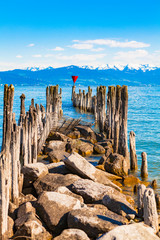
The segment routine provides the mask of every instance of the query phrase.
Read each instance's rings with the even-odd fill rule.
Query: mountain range
[[[86,66],[79,67],[72,65],[71,66],[56,68],[49,67],[44,69],[36,68],[18,69],[7,71],[0,72],[0,85],[8,84],[19,85],[40,85],[59,84],[60,86],[73,84],[72,83],[71,75],[75,75],[80,77],[77,79],[77,84],[89,86],[87,85],[115,85],[120,84],[118,85],[141,86],[149,85],[156,86],[160,86],[160,67],[152,67],[148,65],[141,65],[136,67],[136,68],[128,65],[126,66],[114,66],[108,65],[96,67]]]

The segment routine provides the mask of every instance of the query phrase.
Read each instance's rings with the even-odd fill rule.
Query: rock
[[[48,169],[49,173],[54,173],[61,174],[65,175],[71,173],[66,167],[64,163],[65,162],[57,162],[59,163],[54,163],[48,164],[46,165]]]
[[[100,141],[96,144],[98,144],[104,147],[105,149],[105,147],[109,147],[112,148],[113,146],[113,140],[108,139],[106,140]]]
[[[78,150],[79,153],[79,154],[83,156],[83,157],[91,155],[93,152],[93,145],[92,144],[83,142],[79,147],[79,150],[78,148],[79,151]]]
[[[101,165],[97,165],[96,168],[100,170],[105,171],[104,165],[103,164]]]
[[[119,225],[123,224],[119,222],[118,221],[111,218],[111,216],[107,216],[103,215],[96,210],[98,209],[90,208],[80,208],[82,209],[74,210],[70,211],[68,215],[68,227],[71,228],[77,228],[82,230],[91,238],[96,238],[101,234],[105,233],[111,230],[118,225]]]
[[[94,147],[94,152],[100,154],[104,154],[105,152],[105,150],[103,146],[96,144]]]
[[[33,186],[33,184],[31,187],[23,188],[22,193],[25,195],[31,194],[36,197],[36,192]]]
[[[100,183],[114,187],[118,190],[120,190],[116,185],[112,183],[109,179],[113,180],[117,179],[117,177],[111,174],[107,173],[95,168],[95,167],[84,158],[78,154],[77,153],[73,153],[67,158],[65,158],[64,162],[68,169],[74,173],[75,173],[81,176],[81,177],[90,179],[94,181],[100,182]]]
[[[14,220],[18,217],[17,216],[18,206],[11,202],[9,202],[8,216]]]
[[[104,155],[103,155],[98,162],[98,165],[104,165],[107,159],[108,158]]]
[[[34,187],[38,195],[39,195],[44,191],[55,191],[58,187],[63,186],[68,186],[79,179],[80,179],[80,177],[76,175],[70,174],[65,175],[57,174],[47,174],[47,175],[41,178],[34,182]]]
[[[37,203],[37,209],[38,213],[41,218],[45,223],[51,232],[57,233],[57,234],[67,227],[67,213],[73,209],[77,209],[81,208],[81,204],[80,201],[73,197],[69,196],[65,194],[61,194],[56,192],[43,192],[40,196]]]
[[[36,213],[35,209],[32,205],[31,202],[27,202],[25,203],[19,206],[21,207],[18,208],[17,217],[18,218],[19,218],[29,212],[33,212],[35,214]]]
[[[58,151],[56,150],[61,151],[65,151],[66,142],[61,141],[57,140],[53,140],[49,142],[46,146],[44,150],[44,153],[47,154],[52,151]]]
[[[69,156],[69,153],[66,152],[62,150],[61,151],[59,150],[52,150],[52,151],[48,153],[48,159],[51,164],[53,162],[54,163],[64,160],[65,157]]]
[[[130,176],[125,176],[123,179],[123,184],[129,186],[133,186],[139,183],[140,183],[140,182],[139,178],[136,177],[132,175],[128,175]]]
[[[21,228],[24,224],[25,222],[32,221],[37,221],[38,223],[42,225],[41,221],[38,219],[36,217],[34,212],[28,212],[24,215],[23,215],[15,220],[15,225],[14,225],[16,229],[17,229]]]
[[[14,227],[14,222],[12,218],[8,216],[7,221],[8,219],[8,234],[7,232],[8,238],[11,238],[13,236],[14,232],[13,233]]]
[[[66,141],[70,138],[65,135],[61,133],[57,132],[53,132],[51,131],[48,138],[50,140],[57,140],[65,142],[68,142]]]
[[[80,179],[76,181],[70,186],[71,190],[72,191],[82,196],[86,204],[87,203],[91,203],[99,201],[103,201],[102,200],[105,194],[107,194],[108,190],[110,192],[115,192],[113,193],[118,194],[120,193],[116,190],[108,186],[102,185],[104,184],[97,183],[91,180],[85,179]]]
[[[38,178],[45,176],[47,173],[48,175],[48,169],[45,164],[38,162],[36,163],[28,164],[22,167],[22,172],[25,176],[26,177],[31,181],[35,181]]]
[[[79,131],[76,130],[71,132],[68,134],[68,138],[69,137],[73,139],[77,139],[81,137],[81,135]]]
[[[114,189],[108,189],[108,191],[105,196],[104,196],[102,201],[105,206],[110,210],[114,212],[123,216],[127,216],[128,214],[132,214],[136,215],[136,212],[131,205],[127,200],[125,195],[121,193],[118,193],[118,195]]]
[[[81,134],[82,135],[87,139],[91,139],[91,138],[96,140],[96,134],[94,132],[89,126],[79,125],[80,126],[76,126],[75,130],[76,128]]]
[[[13,239],[24,239],[30,240],[28,239],[37,240],[51,240],[52,238],[52,236],[46,230],[42,225],[42,224],[39,219],[36,218],[32,212],[30,212],[20,218],[16,220],[15,225],[17,229],[16,233],[15,234]],[[24,236],[26,237],[23,237]]]
[[[19,205],[20,205],[26,202],[30,202],[35,203],[33,202],[37,201],[37,197],[36,199],[32,194],[23,195],[21,192],[20,194],[19,201]]]
[[[160,197],[158,193],[156,193],[155,196],[157,208],[159,211],[160,207]]]
[[[63,230],[63,231],[60,235],[53,239],[56,240],[70,240],[68,239],[73,240],[90,240],[85,232],[79,229],[75,229],[74,228],[70,229],[67,229]]]
[[[126,159],[121,155],[117,153],[112,153],[114,154],[110,154],[110,155],[107,159],[105,163],[105,170],[111,173],[119,176],[123,176],[128,175],[128,168]]]
[[[110,239],[119,240],[153,240],[157,240],[159,239],[154,233],[152,228],[147,226],[142,223],[135,223],[133,224],[122,226],[117,227],[109,232],[103,235],[100,239],[101,240],[112,240]]]
[[[62,194],[65,194],[69,196],[71,196],[77,199],[82,203],[84,203],[83,197],[79,195],[75,194],[68,189],[67,187],[62,186],[60,187],[59,187],[54,191]]]

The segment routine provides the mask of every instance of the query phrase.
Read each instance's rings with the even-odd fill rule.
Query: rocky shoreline
[[[60,240],[64,239],[83,240],[94,240],[99,239],[103,240],[144,239],[159,239],[159,224],[157,210],[159,202],[159,197],[156,198],[151,183],[144,182],[132,175],[128,175],[128,169],[126,165],[126,159],[121,154],[113,153],[113,139],[106,139],[105,134],[95,133],[91,127],[79,124],[66,135],[57,131],[51,131],[42,149],[41,153],[38,157],[39,162],[28,164],[22,167],[22,172],[24,176],[22,191],[17,205],[10,202],[9,207],[9,231],[10,239],[22,239],[47,240],[51,239]],[[101,157],[96,168],[84,158],[92,154],[99,154]],[[128,192],[124,191],[124,187],[129,189]]]

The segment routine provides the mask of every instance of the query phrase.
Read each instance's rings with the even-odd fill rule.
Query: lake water
[[[132,129],[136,134],[136,145],[138,160],[138,165],[140,170],[141,162],[141,152],[145,151],[148,156],[148,162],[149,180],[157,179],[159,185],[158,190],[160,190],[160,177],[159,173],[160,165],[160,87],[149,87],[128,87],[129,96],[128,115],[128,134]],[[35,103],[43,104],[45,107],[45,86],[15,86],[14,109],[15,114],[16,112],[16,119],[18,120],[20,105],[20,99],[19,97],[23,92],[26,96],[26,109],[27,111],[30,104],[31,97],[35,99]],[[94,122],[94,118],[92,114],[81,114],[72,107],[71,96],[71,85],[66,85],[62,87],[63,99],[63,109],[64,115],[77,118],[82,117],[83,120],[88,121]],[[1,145],[2,135],[2,131],[3,103],[3,86],[0,86],[0,147]],[[80,88],[88,90],[86,86],[81,85]],[[96,88],[92,87],[94,95],[96,92]],[[77,89],[78,92],[79,85]],[[138,173],[139,176],[139,170]]]

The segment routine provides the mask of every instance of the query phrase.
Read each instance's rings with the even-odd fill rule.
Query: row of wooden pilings
[[[123,155],[126,159],[128,165],[128,169],[134,170],[138,170],[137,160],[135,138],[135,133],[131,130],[129,139],[130,141],[130,155],[129,157],[127,134],[127,129],[128,107],[128,86],[122,86],[116,85],[118,86],[109,86],[107,96],[107,105],[106,102],[106,86],[101,86],[97,87],[96,95],[92,96],[92,90],[90,86],[88,87],[88,91],[86,94],[84,89],[83,92],[79,89],[79,93],[76,93],[76,88],[74,85],[72,88],[72,98],[73,106],[78,108],[84,111],[91,112],[95,115],[95,120],[98,124],[100,132],[104,132],[107,139],[114,139],[114,152]],[[147,156],[144,151],[142,154],[142,161],[141,174],[144,178],[148,176],[147,163]]]
[[[13,112],[14,88],[13,85],[5,85],[4,90],[4,99],[3,122],[3,134],[2,151],[0,154],[0,239],[7,240],[8,220],[8,213],[9,201],[18,204],[19,195],[22,189],[23,177],[21,173],[21,167],[29,163],[33,163],[37,162],[37,155],[40,151],[53,126],[56,126],[58,119],[63,115],[62,106],[62,91],[60,88],[60,94],[58,91],[58,85],[54,86],[50,86],[46,88],[46,111],[43,105],[34,104],[34,99],[31,100],[31,104],[27,113],[25,110],[25,96],[23,93],[20,97],[21,100],[20,113],[18,125],[15,120],[15,115]]]

